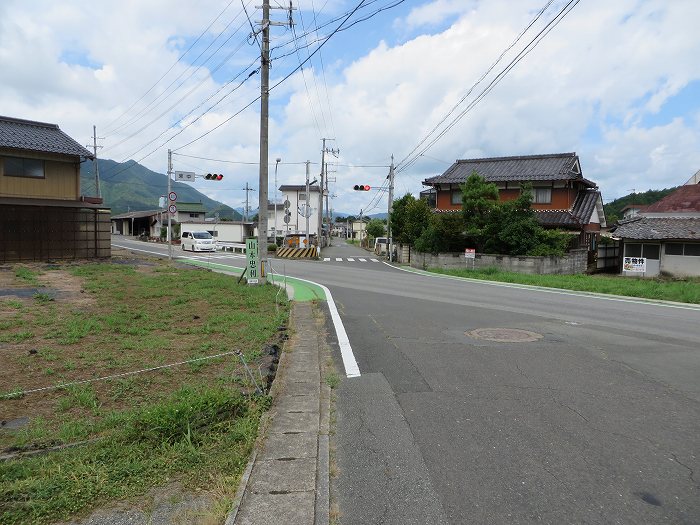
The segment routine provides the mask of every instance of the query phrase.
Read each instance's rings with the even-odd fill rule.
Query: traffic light
[[[204,176],[204,178],[207,180],[215,180],[219,181],[223,179],[223,174],[209,173]]]
[[[372,188],[368,185],[358,184],[360,185],[354,185],[354,190],[357,191],[368,191]]]

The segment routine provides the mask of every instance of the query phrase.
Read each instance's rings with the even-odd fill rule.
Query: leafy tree
[[[405,194],[402,198],[395,200],[392,207],[391,220],[392,236],[395,242],[406,244],[414,244],[416,240],[423,232],[428,227],[432,212],[425,200],[417,199],[409,194]]]
[[[373,219],[369,221],[366,227],[366,231],[368,235],[374,238],[381,237],[385,233],[385,229],[384,224],[381,220],[377,219]]]
[[[474,170],[462,187],[462,214],[466,239],[479,251],[483,251],[484,245],[488,236],[487,229],[493,212],[499,205],[498,198],[499,198],[497,186],[488,182]]]
[[[421,252],[437,253],[442,252],[457,251],[461,251],[464,247],[466,243],[465,237],[462,231],[463,221],[459,213],[436,213],[431,216],[428,226],[415,241],[415,249]]]

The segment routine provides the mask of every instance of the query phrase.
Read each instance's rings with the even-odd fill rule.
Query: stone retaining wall
[[[479,254],[473,259],[465,259],[464,253],[445,253],[433,254],[410,251],[410,262],[410,266],[421,269],[434,268],[470,268],[481,269],[493,267],[506,271],[529,274],[578,274],[585,273],[587,266],[587,249],[576,249],[561,257],[549,256],[514,256]]]

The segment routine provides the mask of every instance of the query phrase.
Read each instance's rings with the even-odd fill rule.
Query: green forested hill
[[[151,210],[158,208],[159,196],[167,194],[167,178],[165,174],[157,173],[133,161],[121,163],[106,159],[99,159],[100,186],[105,205],[110,207],[113,215],[124,213],[128,211]],[[201,202],[207,211],[207,216],[212,216],[216,211],[222,219],[240,220],[243,216],[232,208],[220,202],[213,200],[185,183],[172,182],[172,190],[177,192],[179,202]],[[86,161],[81,166],[81,186],[83,195],[96,195],[93,166],[93,161]]]
[[[672,192],[678,188],[676,186],[671,188],[656,190],[650,190],[640,193],[634,193],[624,196],[604,205],[604,211],[608,225],[612,225],[616,221],[622,217],[622,210],[625,206],[633,204],[644,205],[653,204]]]

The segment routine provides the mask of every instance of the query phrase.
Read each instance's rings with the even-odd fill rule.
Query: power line
[[[560,23],[563,19],[581,0],[571,0],[556,16],[553,20],[549,22],[545,28],[538,33],[528,44],[488,85],[450,124],[421,151],[425,152],[431,147],[451,129],[497,85],[519,62],[533,50],[550,31]],[[409,165],[405,166],[404,169],[415,163],[418,157],[414,157]]]
[[[231,0],[224,8],[205,29],[188,48],[170,67],[145,93],[120,115],[105,126],[105,128],[109,133],[109,127],[125,115],[153,90],[158,84],[187,54],[199,41],[218,20],[233,2],[235,0]]]

